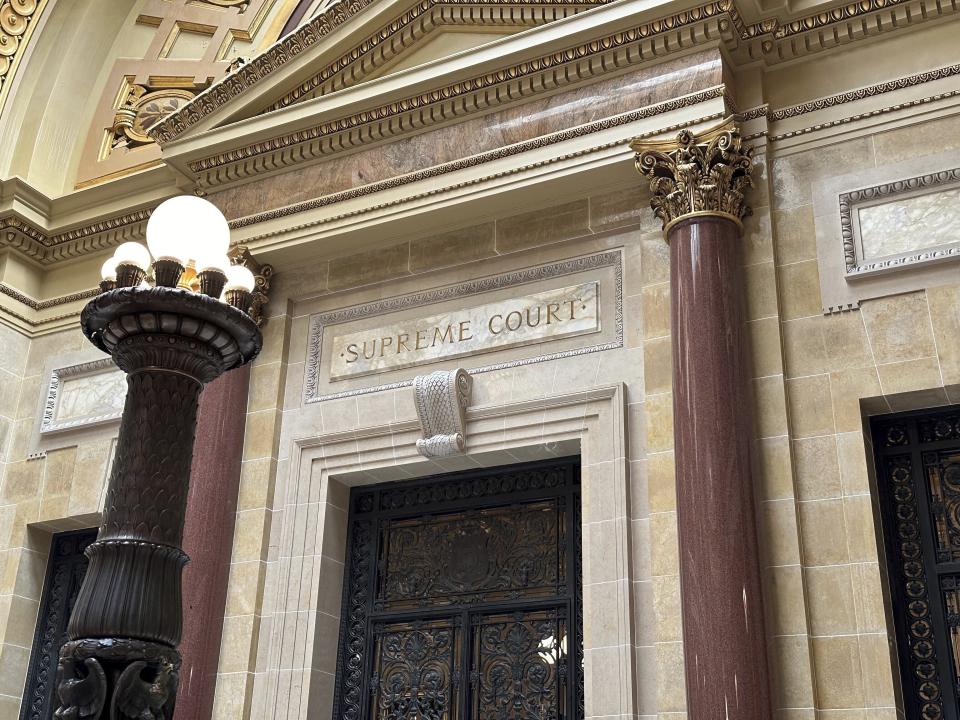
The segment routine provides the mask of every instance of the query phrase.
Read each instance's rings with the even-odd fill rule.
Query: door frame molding
[[[473,407],[467,412],[468,453],[457,457],[426,460],[415,451],[421,429],[418,420],[407,420],[340,432],[307,434],[298,438],[286,423],[281,435],[273,521],[252,702],[258,713],[280,720],[332,716],[350,489],[356,486],[426,477],[449,472],[581,455],[585,715],[636,715],[636,647],[631,596],[632,571],[626,412],[626,388],[621,382],[602,387],[525,401]]]

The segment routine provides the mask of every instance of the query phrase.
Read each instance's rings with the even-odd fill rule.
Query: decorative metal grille
[[[960,720],[960,413],[956,408],[945,411],[878,418],[873,422],[883,526],[898,645],[905,714],[908,720]]]
[[[97,531],[92,529],[57,534],[53,536],[34,640],[20,715],[20,720],[52,720],[55,709],[54,695],[59,649],[65,641],[68,621],[87,567],[86,548],[96,539]]]
[[[392,483],[355,489],[352,494],[334,716],[338,720],[583,720],[582,636],[579,467],[576,458],[483,471],[446,475],[412,483]]]

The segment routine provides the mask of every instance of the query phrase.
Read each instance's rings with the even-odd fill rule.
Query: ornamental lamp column
[[[147,229],[148,248],[136,243],[123,243],[103,266],[101,292],[81,311],[81,330],[94,345],[110,355],[127,376],[128,388],[97,541],[88,548],[89,565],[69,621],[68,640],[59,653],[57,718],[68,720],[171,720],[179,681],[182,614],[181,573],[188,559],[181,547],[199,399],[204,384],[252,360],[261,351],[262,335],[249,313],[254,278],[248,269],[228,262],[229,226],[215,206],[197,197],[181,196],[165,201],[152,214]]]
[[[743,195],[751,185],[751,149],[742,147],[739,129],[730,121],[698,135],[685,129],[672,142],[633,141],[637,169],[649,179],[654,213],[661,221],[670,250],[674,431],[684,657],[688,716],[700,720],[770,720],[771,708],[751,457],[753,431],[744,316],[744,293],[741,260],[742,219],[751,213]]]

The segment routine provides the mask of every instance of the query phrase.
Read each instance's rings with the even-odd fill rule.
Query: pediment
[[[430,62],[441,60],[509,36],[607,4],[612,0],[535,0],[521,4],[509,0],[353,0],[332,5],[330,10],[310,20],[255,58],[239,64],[224,78],[184,108],[150,128],[149,134],[161,145],[285,108]]]

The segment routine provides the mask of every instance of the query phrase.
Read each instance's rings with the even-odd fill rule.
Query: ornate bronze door
[[[960,716],[960,567],[960,407],[944,411],[877,418],[873,423],[884,533],[905,710],[908,720],[958,720]]]
[[[51,720],[57,707],[54,697],[59,651],[65,641],[68,621],[87,567],[87,559],[83,551],[96,539],[97,529],[59,533],[53,536],[39,611],[37,624],[20,715],[21,720]]]
[[[392,483],[353,489],[351,500],[334,719],[347,720],[582,720],[583,710],[579,460],[569,459],[436,477],[413,483]]]

